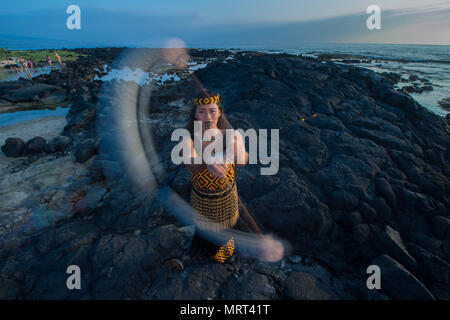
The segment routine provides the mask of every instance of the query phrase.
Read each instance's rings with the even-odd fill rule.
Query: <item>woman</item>
[[[32,79],[32,75],[29,68],[28,63],[28,61],[22,57],[20,57],[21,59],[22,64],[26,74],[27,74],[27,78],[31,80]]]
[[[21,66],[21,65],[18,58],[15,58],[14,61],[15,64],[13,65],[13,69],[15,72],[18,79],[20,77],[19,73]]]
[[[51,68],[52,64],[51,59],[49,55],[46,55],[46,60]]]
[[[55,52],[55,56],[61,66],[61,59],[59,55],[56,51],[55,49],[54,54]]]
[[[16,61],[17,69],[23,74],[24,78],[28,79],[28,76],[23,65],[24,65],[22,58],[23,57],[18,57]]]
[[[187,128],[193,138],[196,134],[202,141],[202,150],[214,141],[213,137],[207,139],[203,134],[206,130],[210,130],[216,134],[222,134],[223,140],[223,153],[214,154],[216,161],[209,165],[202,159],[202,164],[194,164],[193,159],[197,156],[192,138],[188,141],[191,151],[190,164],[185,164],[192,174],[191,179],[192,184],[191,195],[191,202],[193,209],[193,219],[197,229],[193,242],[193,247],[200,246],[205,247],[209,253],[217,262],[222,263],[232,256],[235,248],[234,239],[230,239],[221,246],[216,246],[204,240],[198,236],[199,231],[218,231],[238,226],[238,229],[249,231],[249,228],[239,219],[239,205],[235,177],[234,166],[244,166],[248,161],[248,154],[245,150],[242,137],[236,131],[232,136],[234,141],[230,144],[234,149],[234,158],[225,158],[227,142],[226,129],[233,129],[226,118],[219,94],[202,89],[193,99],[193,106]],[[202,133],[194,132],[194,121],[201,121]]]
[[[28,61],[28,66],[30,70],[33,70],[31,71],[35,74],[37,74],[37,73],[33,66],[33,62],[32,61]]]

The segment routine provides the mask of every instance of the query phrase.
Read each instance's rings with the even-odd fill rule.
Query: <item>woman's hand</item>
[[[162,51],[162,54],[165,60],[173,65],[179,69],[187,69],[187,63],[190,59],[185,43],[181,39],[173,38],[166,42],[165,47]]]
[[[284,255],[284,248],[281,242],[277,240],[275,240],[272,236],[268,235],[263,235],[261,238],[262,244],[261,242],[261,246],[260,255],[263,260],[269,262],[276,262],[282,259]]]
[[[212,164],[208,164],[206,165],[211,174],[216,177],[221,178],[227,179],[226,173],[228,168],[227,164],[224,164],[214,163]]]

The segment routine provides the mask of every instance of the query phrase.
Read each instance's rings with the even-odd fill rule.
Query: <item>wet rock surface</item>
[[[205,87],[220,91],[227,116],[234,128],[280,129],[280,170],[275,176],[260,176],[261,165],[248,165],[236,170],[239,194],[264,230],[289,241],[293,249],[289,256],[277,263],[266,263],[238,254],[230,263],[216,264],[201,252],[198,257],[190,253],[192,234],[168,212],[154,192],[140,192],[128,178],[122,162],[102,152],[103,139],[96,125],[96,119],[104,111],[99,101],[101,81],[91,81],[96,73],[92,69],[108,64],[120,53],[121,48],[79,49],[89,55],[67,67],[66,71],[39,76],[34,80],[65,89],[66,96],[74,102],[67,116],[68,124],[58,139],[44,143],[43,153],[30,155],[30,162],[0,177],[0,297],[7,299],[448,299],[450,264],[449,211],[449,129],[446,121],[415,102],[409,95],[396,91],[388,78],[360,68],[286,55],[269,55],[257,53],[233,53],[233,59],[226,60],[231,52],[198,50],[191,54],[196,60],[218,58],[204,69],[197,70],[195,74]],[[189,97],[197,85],[188,77],[177,82],[154,88],[149,105],[156,151],[167,174],[165,182],[185,199],[189,199],[189,175],[185,168],[170,163],[171,134],[174,129],[185,125],[189,112]],[[377,264],[381,267],[382,290],[370,290],[366,288],[367,266]],[[78,265],[82,271],[82,290],[67,290],[68,265]],[[136,84],[114,81],[102,91],[107,100],[116,85],[126,90]],[[175,270],[165,263],[174,257],[183,263],[183,270]],[[315,113],[317,117],[300,120]],[[21,149],[17,140],[13,148]]]
[[[437,103],[444,109],[449,110],[450,110],[450,97],[446,97],[448,98],[443,99]]]

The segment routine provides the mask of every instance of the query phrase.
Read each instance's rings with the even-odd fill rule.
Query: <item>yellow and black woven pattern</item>
[[[220,248],[214,257],[215,260],[220,263],[223,263],[229,258],[233,255],[235,248],[234,238],[232,237],[231,239],[227,241],[227,243],[220,247]]]
[[[234,227],[239,216],[238,199],[236,183],[233,181],[232,183],[227,185],[225,189],[212,193],[210,192],[206,193],[199,189],[194,185],[191,191],[191,202],[193,209],[193,219],[196,226],[202,230],[217,231]]]
[[[193,98],[193,103],[196,105],[206,105],[216,103],[220,102],[219,101],[219,95],[216,95],[216,96],[204,98]]]
[[[192,174],[191,179],[192,183],[197,189],[209,191],[214,191],[223,190],[227,184],[227,181],[223,178],[214,177],[208,169],[204,169],[203,171],[197,171]],[[228,182],[232,183],[234,180],[234,164],[229,164],[228,167],[227,174],[226,172]]]

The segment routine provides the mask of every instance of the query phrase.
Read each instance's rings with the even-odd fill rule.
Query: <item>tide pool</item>
[[[0,81],[15,81],[19,79],[26,79],[22,73],[18,72],[19,78],[14,71],[10,70],[1,70],[0,73]],[[31,74],[33,78],[38,76],[42,74],[50,74],[52,70],[56,70],[61,68],[61,66],[57,65],[55,66],[51,66],[53,67],[47,66],[43,67],[35,68],[36,73],[35,73],[30,70]]]
[[[0,127],[4,127],[10,125],[15,124],[34,119],[52,116],[66,116],[67,112],[69,111],[70,107],[58,107],[53,110],[48,109],[36,110],[19,111],[12,113],[8,113],[0,114]]]

